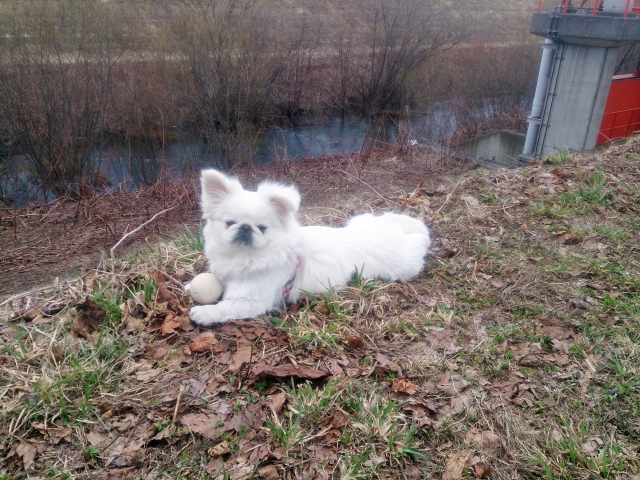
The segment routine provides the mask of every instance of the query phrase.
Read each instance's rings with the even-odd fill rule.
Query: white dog
[[[204,170],[201,176],[203,217],[206,221],[204,228],[205,252],[211,272],[219,277],[224,287],[222,300],[214,305],[194,306],[189,314],[193,322],[205,326],[234,319],[252,318],[281,307],[284,301],[295,303],[302,292],[316,294],[325,292],[334,286],[345,286],[356,270],[361,271],[364,278],[378,278],[386,280],[409,280],[421,271],[430,243],[428,228],[420,221],[405,215],[387,213],[378,217],[368,214],[353,217],[343,229],[317,226],[301,227],[294,218],[300,202],[300,195],[294,187],[268,182],[261,183],[255,192],[244,190],[237,179],[228,177],[215,170]]]

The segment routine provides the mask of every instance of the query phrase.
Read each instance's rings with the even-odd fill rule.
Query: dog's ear
[[[243,190],[241,185],[237,179],[228,177],[222,173],[213,169],[201,171],[201,176],[202,198],[201,205],[204,217],[211,217],[218,205],[229,195]]]
[[[294,214],[298,210],[300,203],[300,195],[297,189],[292,186],[287,186],[270,182],[265,182],[258,185],[257,193],[266,198],[276,211],[281,218]]]

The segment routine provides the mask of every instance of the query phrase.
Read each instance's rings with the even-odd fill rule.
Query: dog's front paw
[[[195,306],[191,308],[189,315],[192,322],[198,325],[205,326],[212,324],[207,318],[204,306]]]
[[[190,319],[196,324],[202,326],[208,326],[214,323],[222,323],[224,322],[216,318],[215,311],[211,306],[193,306],[190,311]]]

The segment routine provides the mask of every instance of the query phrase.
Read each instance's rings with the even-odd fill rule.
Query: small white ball
[[[222,293],[222,285],[218,277],[211,273],[202,273],[193,278],[189,286],[189,292],[193,300],[198,303],[205,305],[214,303],[215,301],[219,299]]]

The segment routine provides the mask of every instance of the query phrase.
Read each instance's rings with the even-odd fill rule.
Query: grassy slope
[[[187,319],[188,300],[181,295],[180,282],[189,278],[202,266],[201,239],[191,234],[104,266],[73,282],[27,320],[14,319],[0,326],[0,385],[2,398],[0,478],[26,478],[25,465],[30,473],[63,478],[296,478],[457,478],[492,474],[494,478],[593,478],[638,475],[640,359],[638,210],[640,206],[640,145],[638,139],[597,154],[554,157],[546,164],[508,171],[482,171],[462,177],[452,188],[422,189],[388,200],[430,224],[435,241],[424,273],[408,284],[384,284],[357,279],[351,288],[325,296],[280,317],[227,325],[205,333],[192,328]],[[287,365],[301,380],[257,375],[262,369]],[[166,292],[159,291],[155,271],[158,266],[167,274]],[[76,303],[87,295],[96,302]],[[5,304],[4,318],[13,313]]]

